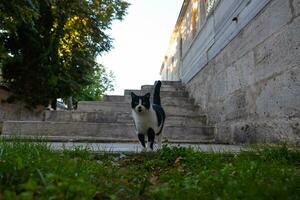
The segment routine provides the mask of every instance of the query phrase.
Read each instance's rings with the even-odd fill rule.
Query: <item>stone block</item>
[[[42,121],[44,116],[43,115],[43,111],[41,110],[30,110],[26,108],[24,104],[18,103],[12,103],[14,104],[6,103],[0,103],[0,122],[2,122],[8,120],[25,120],[25,119],[29,120],[33,120]]]
[[[194,104],[194,100],[192,99],[187,98],[189,97],[177,97],[177,98],[165,96],[166,97],[161,97],[161,102],[163,106],[183,106],[181,107],[188,106],[193,106]]]
[[[45,111],[45,121],[54,122],[76,122],[99,123],[122,123],[133,124],[133,121],[131,113],[119,112],[105,112],[101,111],[95,112],[90,112],[70,111]],[[206,115],[191,116],[187,115],[181,115],[181,113],[176,113],[176,115],[169,115],[167,116],[165,124],[169,126],[182,126],[187,127],[191,126],[196,127],[202,126],[207,124],[207,119]]]
[[[128,102],[129,101],[129,97],[127,100],[124,95],[106,95],[104,96],[102,101],[117,102],[126,102],[124,101]]]
[[[295,17],[300,16],[300,0],[289,0],[290,2],[290,7],[292,14],[294,14]]]
[[[104,112],[106,111],[90,112],[70,111],[45,111],[45,121],[67,122],[82,122],[97,123],[101,123],[105,122],[110,123],[116,122],[119,120],[125,120],[125,119],[130,117],[128,113],[125,117],[124,114],[122,117],[121,113],[115,112]]]
[[[163,97],[167,96],[178,97],[188,97],[188,93],[185,91],[161,91],[160,96]],[[125,96],[130,96],[131,94],[131,92],[133,92],[137,95],[144,95],[149,92],[149,94],[150,92],[152,96],[153,94],[153,90],[133,90],[127,89],[129,90],[125,90],[124,93]]]
[[[193,116],[185,115],[175,115],[177,116],[172,115],[171,116],[167,116],[165,123],[168,127],[169,125],[173,126],[177,126],[188,127],[199,127],[207,125],[207,119],[206,115]]]
[[[213,18],[209,18],[205,25],[205,27],[198,33],[197,37],[198,38],[194,40],[195,44],[192,45],[188,48],[186,56],[183,56],[183,65],[182,72],[183,76],[181,77],[184,82],[188,81],[208,63],[206,50],[209,49],[214,42],[214,22]]]
[[[223,75],[223,79],[219,78],[218,79],[223,81],[218,83],[221,84],[225,85],[225,88],[221,88],[224,90],[218,91],[219,96],[224,99],[224,96],[227,96],[242,88],[246,88],[246,87],[255,83],[255,70],[254,59],[254,55],[253,51],[249,51],[249,52],[240,58],[235,62],[231,65],[225,69],[224,74],[220,72],[219,77]]]
[[[299,116],[300,114],[300,69],[300,65],[291,69],[280,74],[275,73],[272,77],[261,82],[257,84],[257,95],[255,100],[256,108],[256,112],[258,116],[263,118],[268,117],[274,118],[275,117],[286,117]]]
[[[268,2],[265,7],[232,39],[224,49],[219,46],[220,53],[215,56],[200,72],[187,83],[186,87],[195,100],[195,104],[199,105],[201,110],[206,112],[208,116],[208,120],[218,128],[215,137],[215,142],[231,142],[244,143],[290,141],[299,141],[299,138],[295,132],[299,132],[298,123],[300,112],[300,88],[299,84],[300,54],[300,17],[295,14],[299,9],[299,0],[291,0],[287,1],[273,0]],[[214,19],[218,19],[218,14],[217,12]],[[252,6],[244,8],[249,10]],[[218,45],[218,38],[215,38]],[[250,1],[253,3],[259,1]],[[213,52],[213,48],[209,49]]]
[[[226,51],[230,52],[230,56],[229,58],[231,63],[236,61],[242,56],[274,34],[280,32],[288,22],[290,19],[290,14],[289,5],[288,1],[274,0],[269,2],[266,7],[235,37],[229,44],[226,48],[225,52]]]
[[[48,122],[26,121],[7,121],[3,123],[3,130],[2,134],[5,135],[33,136],[39,137],[46,136],[55,136],[74,137],[78,136],[89,137],[94,137],[122,139],[130,139],[135,138],[134,130],[134,126],[132,124],[110,123],[97,123],[75,122]]]
[[[272,76],[277,73],[280,73],[296,66],[300,66],[300,59],[298,55],[300,54],[300,40],[299,36],[300,28],[300,17],[293,22],[294,24],[289,25],[280,32],[269,38],[255,48],[255,61],[256,63],[255,68],[256,82],[267,78]]]
[[[160,89],[161,92],[180,92],[185,90],[185,87],[182,85],[179,86],[175,85],[162,85]],[[152,85],[145,85],[141,86],[141,88],[142,92],[143,90],[146,91],[154,91],[154,86]]]
[[[221,23],[217,21],[216,24],[223,24],[216,28],[216,32],[215,39],[216,41],[212,47],[208,51],[208,56],[209,60],[213,59],[217,55],[218,55],[221,50],[228,45],[230,45],[230,43],[236,36],[240,34],[241,30],[245,29],[245,27],[249,22],[251,20],[257,15],[270,0],[254,0],[250,1],[238,1],[238,3],[234,3],[230,5],[232,9],[229,9],[228,15],[222,19]],[[222,2],[224,4],[220,3],[219,8],[220,10],[227,6],[228,8],[227,2]],[[238,21],[231,20],[235,17],[238,17]],[[247,52],[239,52],[239,55],[242,55]],[[216,13],[219,11],[217,9]]]
[[[216,124],[215,141],[215,143],[231,144],[235,143],[233,141],[233,137],[231,127],[226,124],[219,123],[217,124]]]
[[[129,103],[123,102],[118,102],[92,101],[79,101],[78,104],[77,111],[94,112],[98,111],[107,112],[131,112],[131,106]]]
[[[297,145],[300,140],[300,130],[299,126],[300,122],[300,118],[286,119],[280,119],[265,119],[246,121],[242,122],[238,122],[231,124],[231,128],[233,133],[233,139],[234,143],[289,143]]]
[[[83,101],[78,103],[78,107],[77,110],[79,111],[94,112],[98,111],[109,112],[120,112],[131,113],[131,106],[129,103],[111,102],[83,102]],[[185,115],[195,116],[199,115],[199,110],[193,105],[182,105],[184,106],[176,105],[163,105],[164,109],[167,115],[178,115],[176,114]]]
[[[165,81],[161,81],[162,85],[167,85],[178,86],[182,86],[182,82],[180,81],[167,81],[163,80]]]
[[[76,140],[78,137],[99,139],[103,140],[107,139],[107,141],[115,140],[119,141],[124,140],[137,140],[135,129],[133,124],[119,123],[94,123],[72,122],[58,122],[16,121],[6,121],[3,125],[3,137],[13,136],[30,137],[36,138],[38,137],[43,138],[43,136],[48,137],[58,137],[69,138],[69,140]],[[214,127],[203,126],[191,127],[176,126],[170,125],[166,125],[163,132],[163,138],[172,141],[186,141],[184,142],[202,143],[213,142],[214,138]]]
[[[223,110],[224,117],[223,121],[238,120],[239,120],[247,117],[246,106],[246,99],[245,92],[244,90],[240,90],[238,91],[237,91],[228,97],[223,103],[224,111]]]

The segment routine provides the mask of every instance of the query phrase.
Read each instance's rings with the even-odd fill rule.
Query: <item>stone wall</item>
[[[10,91],[9,93],[7,89],[0,88],[0,135],[1,133],[2,127],[2,123],[5,121],[40,121],[44,120],[44,109],[46,109],[42,106],[38,106],[36,109],[32,110],[26,108],[24,104],[24,103],[17,102],[19,103],[6,103],[6,99],[10,96]]]
[[[300,0],[270,0],[251,21],[244,26],[228,43],[224,48],[219,49],[219,52],[215,56],[209,57],[206,53],[207,63],[200,68],[201,62],[197,63],[200,66],[194,66],[199,70],[189,79],[185,79],[187,89],[196,102],[208,115],[209,121],[217,126],[217,141],[229,143],[279,142],[286,141],[299,144],[300,140],[300,23]],[[204,40],[205,42],[205,38],[198,38]],[[181,79],[187,78],[182,76]]]
[[[186,62],[187,61],[193,62],[195,60],[190,58],[192,54],[194,57],[195,51],[199,53],[199,49],[196,47],[195,42],[200,42],[196,39],[202,34],[206,34],[208,29],[203,27],[212,25],[212,20],[213,12],[215,8],[218,4],[220,0],[184,0],[182,7],[169,43],[169,46],[166,53],[162,64],[160,73],[163,80],[168,80],[175,81],[182,80],[182,77],[194,66]],[[231,1],[231,4],[233,4],[232,0],[227,0],[225,4]],[[205,45],[200,41],[202,47]],[[205,40],[209,41],[207,37]],[[201,32],[205,29],[204,33]]]

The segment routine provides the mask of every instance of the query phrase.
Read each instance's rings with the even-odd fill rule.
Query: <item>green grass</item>
[[[191,149],[178,147],[172,148],[164,146],[161,151],[153,153],[119,154],[108,153],[94,154],[87,149],[75,149],[71,151],[56,152],[52,150],[45,144],[35,144],[28,142],[10,142],[0,141],[0,199],[137,199],[235,199],[300,199],[300,152],[285,145],[273,147],[269,146],[257,148],[250,152],[243,152],[239,154],[225,153],[211,153],[197,152]]]

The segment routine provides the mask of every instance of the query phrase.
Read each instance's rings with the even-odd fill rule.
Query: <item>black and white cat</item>
[[[150,93],[145,94],[144,96],[139,96],[131,92],[132,101],[131,104],[132,110],[132,114],[134,121],[138,138],[144,148],[146,148],[145,141],[145,137],[146,135],[148,140],[147,147],[153,150],[153,146],[156,135],[157,137],[158,148],[161,148],[161,139],[162,131],[164,126],[165,118],[165,114],[164,110],[161,105],[160,93],[161,81],[157,81],[155,85],[153,99],[153,103],[150,102]]]

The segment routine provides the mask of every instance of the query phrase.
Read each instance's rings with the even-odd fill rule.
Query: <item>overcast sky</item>
[[[115,85],[115,91],[109,94],[123,95],[124,89],[139,89],[141,85],[148,84],[153,84],[155,80],[160,79],[159,72],[165,53],[167,49],[170,37],[175,25],[183,0],[127,0],[131,5],[128,10],[128,13],[122,22],[114,22],[110,34],[114,39],[113,45],[114,49],[108,53],[99,58],[99,62],[103,64],[107,69],[113,71],[116,78]]]

